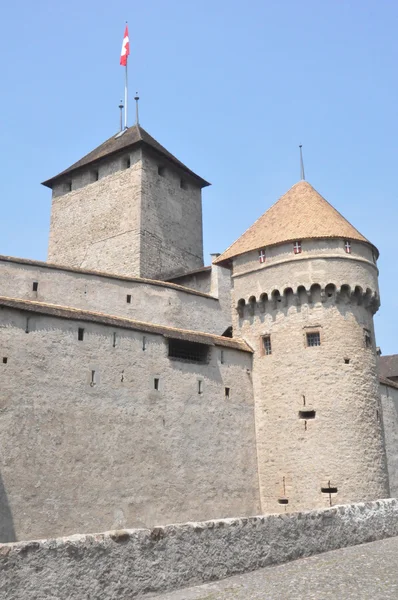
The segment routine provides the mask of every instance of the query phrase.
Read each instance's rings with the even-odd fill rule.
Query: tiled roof
[[[229,338],[208,333],[176,328],[128,319],[121,317],[91,311],[87,311],[74,308],[16,298],[12,298],[0,297],[0,306],[66,319],[70,319],[88,322],[94,322],[115,327],[156,334],[169,338],[191,341],[209,345],[215,345],[240,350],[245,352],[252,353],[252,349],[244,340]]]
[[[378,364],[379,366],[379,371],[380,377],[387,378],[394,377],[398,377],[398,354],[393,355],[380,356]]]
[[[241,254],[265,247],[296,240],[323,238],[341,238],[371,243],[355,228],[306,181],[299,181],[273,205],[236,241],[214,261],[216,265]]]
[[[129,149],[139,145],[143,145],[150,148],[160,155],[164,157],[189,174],[203,187],[210,185],[209,183],[197,175],[187,167],[161,145],[139,125],[134,125],[123,132],[123,135],[114,135],[78,161],[57,175],[43,182],[43,185],[51,188],[57,179],[71,174],[75,171],[87,166],[113,154]]]

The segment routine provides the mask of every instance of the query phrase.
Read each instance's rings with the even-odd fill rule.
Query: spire
[[[139,99],[138,92],[136,92],[136,97],[135,95],[134,99],[136,103],[136,124],[138,127],[139,123]]]
[[[304,166],[302,149],[302,145],[299,145],[300,153],[300,178],[301,180],[305,180],[305,175]]]

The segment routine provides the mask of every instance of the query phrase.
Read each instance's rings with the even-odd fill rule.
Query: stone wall
[[[142,234],[141,245],[141,276],[152,278],[165,278],[172,275],[186,272],[203,266],[202,202],[201,197],[201,189],[197,182],[187,176],[166,161],[162,161],[148,153],[143,153],[142,162],[141,230]],[[157,172],[160,166],[162,170],[162,176]]]
[[[378,306],[377,268],[373,262],[370,249],[364,244],[352,244],[352,255],[345,254],[342,240],[302,242],[303,254],[293,255],[293,244],[283,244],[272,249],[274,259],[261,265],[252,253],[238,258],[233,270],[234,333],[247,341],[254,350],[253,375],[261,502],[263,512],[281,512],[325,507],[329,505],[369,500],[389,496],[388,479],[380,406],[380,393],[377,373],[373,315]],[[308,346],[307,335],[316,332],[320,337],[320,346]],[[270,336],[271,354],[265,352],[263,336]]]
[[[4,257],[0,257],[0,296],[30,300],[77,308],[173,327],[206,332],[221,335],[231,325],[230,286],[229,270],[218,267],[214,267],[222,278],[228,277],[224,284],[214,287],[214,293],[220,295],[220,299],[199,293],[192,293],[176,285],[153,281],[110,276],[59,267],[54,268],[45,263]],[[37,292],[33,291],[33,281],[38,283]],[[129,303],[126,296],[131,296]]]
[[[398,384],[393,382],[385,382],[381,384],[381,398],[385,440],[389,478],[391,497],[398,497]]]
[[[69,193],[58,195],[58,189],[54,188],[51,217],[48,257],[49,262],[68,266],[102,271],[124,275],[140,276],[141,254],[140,240],[141,236],[140,224],[141,220],[141,190],[142,152],[138,149],[130,153],[131,167],[122,169],[123,157],[111,158],[100,167],[106,170],[98,181],[83,185],[84,176],[90,174],[91,168],[81,175]]]
[[[126,599],[219,579],[260,568],[319,553],[398,535],[398,503],[396,499],[336,507],[331,509],[285,515],[272,515],[239,519],[219,520],[129,531],[122,530],[93,535],[78,535],[68,538],[0,545],[0,596],[9,600],[24,600],[31,598],[66,600],[80,598],[110,600],[116,598]]]
[[[93,165],[89,166],[73,174],[69,183],[62,180],[54,185],[53,194],[48,257],[49,262],[68,266],[101,271],[122,275],[152,278],[164,278],[172,274],[203,267],[202,210],[200,184],[169,161],[160,158],[148,150],[138,148],[116,156],[111,156],[102,160],[95,173],[98,180],[93,180]],[[65,185],[71,185],[71,191],[65,190]]]
[[[210,357],[207,365],[168,359],[168,342],[163,336],[76,320],[43,315],[2,307],[0,311],[0,515],[0,541],[8,541],[105,530],[111,528],[151,526],[168,522],[252,514],[259,511],[257,469],[251,375],[251,354],[228,347],[210,346]],[[84,328],[83,341],[78,340],[78,328]]]

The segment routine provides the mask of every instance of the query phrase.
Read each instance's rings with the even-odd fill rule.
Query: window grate
[[[186,361],[200,363],[208,363],[209,349],[207,345],[199,343],[176,339],[169,339],[168,343],[169,347],[168,354],[169,358]]]
[[[262,340],[263,342],[264,355],[270,355],[272,354],[271,337],[270,335],[266,335],[268,336],[263,336]]]
[[[312,332],[306,334],[307,340],[307,346],[312,347],[321,345],[320,334],[319,332]]]

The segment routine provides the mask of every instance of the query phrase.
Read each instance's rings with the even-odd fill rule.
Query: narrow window
[[[368,348],[372,348],[372,341],[371,334],[370,330],[366,329],[364,329],[364,333],[365,347]]]
[[[72,191],[72,181],[67,181],[65,184],[65,190],[67,194],[69,192]]]
[[[142,341],[142,350],[145,351],[147,346],[147,343],[146,336],[143,336]]]
[[[130,156],[129,156],[125,158],[124,163],[124,167],[125,169],[129,169],[131,166],[131,161]]]
[[[203,382],[202,380],[198,380],[198,393],[199,395],[203,394]]]
[[[225,398],[228,399],[230,398],[230,389],[229,387],[225,387]]]
[[[165,167],[159,165],[158,168],[158,175],[162,176],[163,178],[165,175]]]
[[[95,372],[96,374],[95,370],[91,370],[91,374],[90,385],[91,387],[95,386],[96,381],[95,380]]]
[[[301,241],[297,241],[293,244],[293,248],[294,254],[300,254],[302,251],[302,246]]]
[[[126,297],[126,302],[130,304],[131,303],[131,299],[132,297],[129,293]]]
[[[328,485],[325,487],[321,487],[321,491],[323,494],[327,494],[329,497],[329,503],[331,507],[332,505],[332,494],[336,494],[338,492],[338,488],[335,486],[331,485],[331,483],[332,482],[328,481]]]
[[[349,254],[351,253],[351,242],[349,240],[345,240],[344,244],[345,248],[345,252]]]
[[[32,288],[34,292],[37,292],[38,290],[38,283],[39,282],[35,281],[34,280]]]
[[[83,341],[84,337],[84,328],[78,328],[78,339],[79,341]]]
[[[185,180],[181,178],[180,181],[180,188],[186,190],[188,188],[186,180]]]
[[[265,263],[266,259],[266,256],[265,249],[260,249],[258,253],[259,257],[259,262],[261,263]]]
[[[283,505],[287,505],[289,501],[287,498],[279,498],[278,501],[278,503]]]
[[[308,347],[320,346],[321,345],[320,334],[319,332],[312,332],[306,334],[307,344]]]
[[[306,420],[315,419],[316,413],[316,411],[314,410],[302,410],[300,411],[299,412],[299,418],[302,419]]]
[[[349,364],[350,363],[350,359],[349,358],[345,358],[344,360],[344,364]]]
[[[116,347],[117,335],[115,331],[113,334],[113,346],[114,348]]]
[[[263,351],[265,355],[271,355],[272,353],[271,340],[271,336],[269,335],[267,335],[262,337]]]
[[[220,352],[220,360],[221,364],[224,364],[225,359],[224,358],[224,352],[222,349]]]
[[[95,182],[99,180],[99,172],[98,170],[94,170],[93,172],[92,170],[91,177],[92,181]]]
[[[29,333],[29,329],[30,317],[27,317],[26,322],[25,333]]]
[[[3,360],[3,364],[7,364],[8,360],[8,358],[7,357],[3,357],[2,362]]]
[[[154,388],[157,392],[159,389],[159,378],[154,378]]]

